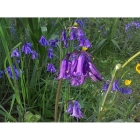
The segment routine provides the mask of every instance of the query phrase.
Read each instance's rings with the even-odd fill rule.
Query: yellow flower
[[[140,75],[140,64],[137,64],[136,66],[136,70]]]
[[[74,22],[73,26],[76,27],[78,27],[78,23],[76,22]]]
[[[125,82],[124,82],[126,86],[131,84],[131,80],[125,80]]]
[[[82,48],[83,51],[86,51],[88,48],[84,46]]]

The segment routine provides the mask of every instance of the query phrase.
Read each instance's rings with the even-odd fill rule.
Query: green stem
[[[61,87],[62,83],[62,77],[59,81],[58,87],[57,90],[55,104],[55,108],[54,121],[57,122],[58,120],[57,119],[58,105],[60,94]]]
[[[139,55],[140,55],[140,51],[138,52],[126,61],[122,66],[122,68],[123,68],[136,57]]]
[[[59,81],[56,95],[55,106],[54,120],[56,123],[58,120],[57,115],[58,109],[58,105],[60,96],[60,92],[62,84],[62,79],[63,81],[62,77]],[[61,67],[62,55],[62,51],[61,40],[60,42],[60,65]]]

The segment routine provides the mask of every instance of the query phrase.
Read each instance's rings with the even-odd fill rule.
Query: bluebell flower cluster
[[[129,31],[127,30],[132,30],[132,28],[137,29],[139,29],[140,27],[140,23],[137,19],[136,21],[132,21],[132,22],[126,24],[125,27],[125,32]]]
[[[68,107],[66,111],[69,115],[70,113],[70,116],[72,116],[78,119],[84,118],[84,116],[82,112],[81,111],[81,107],[79,103],[77,102],[79,101],[74,100],[73,101],[69,101],[69,103]]]
[[[132,90],[130,88],[126,87],[120,87],[119,85],[119,81],[117,80],[115,80],[112,87],[111,91],[114,92],[112,91],[117,91],[122,93],[125,94],[131,94],[132,92]],[[105,82],[102,90],[104,91],[108,91],[107,90],[109,86],[109,82]]]
[[[93,47],[92,46],[90,42],[84,33],[81,28],[77,27],[79,28],[75,27],[71,27],[70,29],[71,31],[70,32],[70,36],[68,39],[66,32],[66,30],[63,30],[62,33],[61,37],[62,35],[61,39],[64,43],[64,46],[67,47],[68,47],[68,41],[70,40],[74,40],[78,42],[79,42],[79,47],[83,47],[83,46],[87,48]]]
[[[52,39],[48,41],[44,36],[40,36],[42,37],[39,39],[40,44],[45,47],[47,46],[50,48],[47,49],[48,55],[47,54],[48,58],[53,59],[51,58],[55,57],[55,54],[53,52],[54,47],[55,47],[59,46],[56,44],[60,41],[59,40],[55,38],[56,39]],[[50,73],[55,73],[56,71],[56,69],[54,65],[50,63],[48,63],[47,67],[47,71],[52,72]]]
[[[22,46],[22,49],[21,49],[23,53],[28,54],[26,55],[31,54],[31,58],[34,59],[36,59],[38,54],[37,54],[35,50],[32,50],[32,44],[27,42]],[[10,55],[11,57],[15,57],[16,59],[17,64],[21,63],[19,62],[21,61],[17,58],[21,58],[20,57],[19,49],[17,47],[16,49],[12,51]],[[16,80],[18,80],[20,76],[20,73],[22,73],[21,69],[20,72],[18,70],[15,65],[13,65],[13,69],[16,77]],[[5,74],[7,72],[9,77],[12,79],[14,79],[14,76],[12,74],[12,70],[9,65],[6,69],[5,71],[4,69]],[[2,77],[2,72],[1,70],[0,77],[1,79]]]
[[[31,54],[32,52],[32,48],[31,50],[32,44],[27,42],[28,43],[25,43],[22,47],[22,52],[24,52],[26,54]]]
[[[26,54],[31,54],[32,58],[32,59],[36,59],[38,54],[37,53],[35,50],[32,50],[32,44],[27,42],[22,46],[22,52],[24,52]]]
[[[48,41],[44,36],[41,36],[40,40],[39,38],[39,42],[42,46],[46,47],[47,46],[54,48],[52,47],[57,47],[57,42],[59,42],[58,39],[52,39]]]
[[[92,62],[92,60],[89,53],[88,53],[84,51],[75,51],[71,53],[67,53],[66,58],[62,60],[60,69],[60,73],[58,79],[62,78],[63,79],[68,79],[68,80],[72,86],[78,86],[84,84],[84,83],[87,78],[91,78],[95,83],[97,80],[102,81],[102,77],[100,75],[98,71]]]

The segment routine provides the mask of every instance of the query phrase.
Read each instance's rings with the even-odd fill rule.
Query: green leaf
[[[106,41],[108,39],[102,39],[95,48],[92,52],[96,52],[97,51],[101,48]]]
[[[117,43],[113,38],[112,40],[111,40],[113,44],[117,47],[120,52],[121,50]]]

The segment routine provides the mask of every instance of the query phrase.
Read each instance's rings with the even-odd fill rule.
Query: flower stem
[[[62,83],[62,77],[59,81],[59,82],[57,90],[55,103],[55,107],[54,120],[56,123],[58,121],[57,116],[58,109],[58,105],[60,94],[61,87]]]
[[[61,88],[62,84],[62,79],[63,81],[62,77],[59,81],[56,95],[55,106],[54,119],[55,122],[59,121],[58,120],[57,116],[58,114],[58,106],[60,95]],[[60,65],[61,67],[62,55],[62,51],[61,40],[60,42]]]
[[[138,52],[126,61],[122,66],[122,68],[123,68],[136,57],[139,55],[140,55],[140,51]]]

